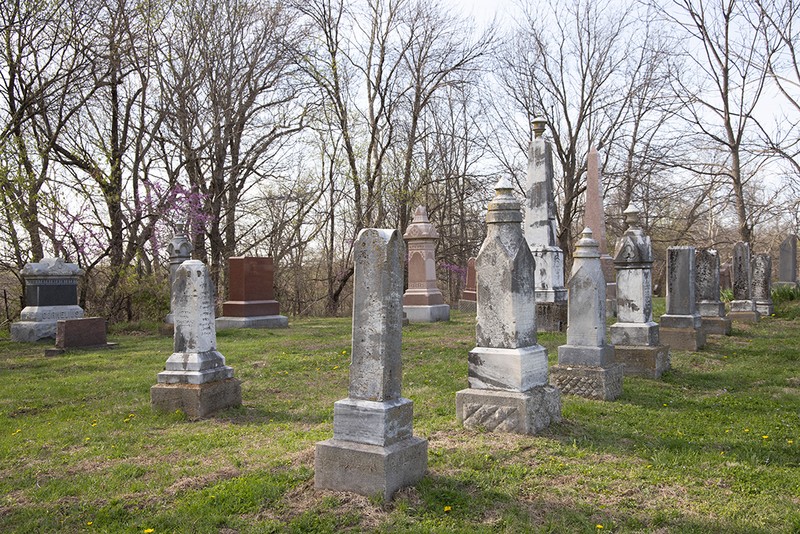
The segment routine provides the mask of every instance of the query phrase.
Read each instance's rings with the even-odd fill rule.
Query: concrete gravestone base
[[[744,323],[755,323],[759,322],[760,318],[760,312],[753,310],[746,310],[740,311],[734,308],[734,304],[736,301],[731,302],[732,307],[731,311],[727,315],[732,321]],[[747,301],[748,305],[752,305],[752,301]]]
[[[440,304],[438,305],[424,305],[420,306],[408,305],[404,305],[403,309],[406,314],[408,320],[413,323],[422,322],[429,322],[450,321],[450,306],[446,304]]]
[[[288,317],[280,315],[271,315],[267,316],[243,317],[220,317],[216,319],[216,328],[219,330],[233,328],[288,328]]]
[[[696,324],[685,326],[680,320],[672,322],[668,316],[661,316],[660,337],[661,342],[676,350],[692,351],[693,352],[702,348],[706,342],[706,333],[702,327],[702,321],[699,317]],[[683,315],[678,317],[682,319]]]
[[[231,378],[200,384],[174,383],[175,384],[161,383],[151,386],[151,404],[160,411],[169,412],[180,410],[190,419],[206,418],[221,410],[241,405],[241,385],[239,379]]]
[[[563,394],[570,394],[592,399],[609,401],[614,400],[622,394],[623,374],[623,366],[619,364],[610,364],[605,367],[597,367],[554,365],[550,370],[550,383],[560,389]]]
[[[635,376],[653,379],[659,379],[665,371],[669,370],[670,366],[670,357],[669,346],[660,345],[652,346],[642,346],[616,345],[614,351],[613,358],[614,362],[623,365],[624,376]]]
[[[465,389],[456,393],[456,409],[458,422],[468,428],[524,434],[537,434],[551,424],[561,422],[561,398],[560,391],[552,386],[536,386],[525,392],[521,392],[479,389]]]
[[[721,335],[730,335],[732,330],[732,320],[728,317],[710,317],[702,316],[702,329],[706,334]]]

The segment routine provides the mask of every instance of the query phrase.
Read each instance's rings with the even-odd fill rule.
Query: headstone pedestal
[[[408,243],[408,288],[403,296],[403,310],[410,322],[427,322],[450,321],[450,307],[444,301],[443,295],[437,286],[435,247],[439,234],[428,218],[425,206],[419,206],[416,210],[414,217],[403,236]]]

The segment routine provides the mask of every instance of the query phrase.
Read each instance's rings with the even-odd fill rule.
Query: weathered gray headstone
[[[571,274],[569,280],[567,344],[558,347],[558,365],[552,367],[550,383],[560,388],[563,393],[603,400],[615,400],[622,392],[623,366],[614,362],[614,346],[606,344],[606,283],[601,264],[597,241],[592,238],[592,232],[587,226],[576,245]]]
[[[696,293],[697,309],[701,316],[703,330],[708,334],[714,334],[731,335],[731,320],[726,317],[725,304],[721,301],[720,266],[719,255],[715,249],[705,248],[698,248],[695,255],[696,263]]]
[[[437,286],[435,248],[439,235],[435,227],[429,220],[426,208],[420,205],[416,210],[414,217],[403,237],[407,241],[408,257],[408,288],[403,296],[403,310],[410,322],[426,322],[449,321],[450,317],[450,307],[444,301],[443,295]]]
[[[487,236],[476,259],[478,295],[476,345],[469,354],[469,389],[458,391],[456,397],[457,418],[464,426],[485,428],[489,430],[533,434],[561,419],[560,392],[548,384],[548,363],[546,349],[537,343],[536,324],[534,260],[520,226],[522,219],[519,203],[514,197],[510,182],[503,178],[497,184],[495,197],[489,204],[486,218]]]
[[[758,322],[760,315],[756,309],[752,294],[752,270],[750,248],[749,242],[737,242],[734,247],[732,266],[732,280],[733,300],[731,300],[729,317],[734,321],[749,323]]]
[[[459,301],[459,311],[474,314],[477,312],[477,287],[475,267],[475,258],[473,257],[468,259],[467,264],[465,286]]]
[[[677,246],[667,248],[667,282],[666,313],[660,318],[660,334],[662,342],[677,350],[696,351],[705,346],[705,333],[702,328],[702,320],[696,305],[696,277],[695,248],[690,246]]]
[[[770,316],[775,312],[771,295],[772,260],[770,254],[756,254],[752,259],[752,281],[753,285],[752,294],[756,309],[760,315]]]
[[[349,397],[334,404],[334,438],[316,443],[314,484],[316,488],[355,492],[367,496],[380,495],[388,501],[398,489],[421,481],[427,468],[427,441],[412,434],[413,402],[401,396],[401,358],[403,267],[404,246],[397,230],[364,229],[359,234],[355,247],[355,262],[353,308],[353,334],[351,355]]]
[[[562,331],[566,328],[567,318],[567,292],[564,286],[564,253],[557,245],[557,224],[555,202],[553,188],[554,175],[550,142],[542,138],[547,122],[542,117],[533,120],[534,138],[529,147],[526,189],[523,207],[524,220],[523,227],[525,238],[533,255],[536,266],[536,298],[537,330],[542,331]]]
[[[76,265],[64,262],[61,258],[43,258],[39,263],[27,263],[20,272],[25,282],[25,305],[20,314],[20,321],[11,324],[11,340],[21,342],[33,342],[43,339],[56,337],[57,320],[82,318],[85,312],[78,304],[78,282],[84,271]]]
[[[241,387],[238,379],[233,378],[234,370],[225,364],[225,358],[216,348],[214,297],[215,291],[206,266],[199,260],[187,260],[176,269],[172,292],[172,306],[174,325],[174,353],[167,359],[164,371],[158,373],[157,384],[151,387],[151,403],[154,408],[163,411],[181,410],[190,418],[206,417],[219,410],[241,405]]]
[[[669,346],[659,345],[659,325],[653,321],[652,282],[652,268],[653,258],[651,240],[639,226],[639,210],[632,205],[625,210],[627,229],[617,244],[614,259],[617,276],[617,299],[618,321],[610,327],[611,341],[614,346],[614,361],[624,365],[624,375],[639,376],[658,379],[670,367]]]
[[[167,251],[169,256],[169,274],[170,292],[172,289],[177,270],[183,262],[191,259],[191,253],[194,247],[187,237],[184,223],[176,226],[175,232],[170,242],[167,247]],[[172,309],[171,308],[169,313],[164,321],[169,324],[173,324]]]
[[[796,286],[798,282],[797,277],[797,235],[791,234],[780,244],[779,271],[778,281],[777,284],[784,285]]]
[[[587,177],[586,196],[584,216],[584,225],[592,230],[594,238],[598,243],[601,264],[606,282],[606,305],[608,313],[612,316],[616,316],[616,279],[613,261],[607,252],[605,214],[604,210],[602,177],[600,175],[599,154],[596,148],[592,147],[588,153],[587,162]]]

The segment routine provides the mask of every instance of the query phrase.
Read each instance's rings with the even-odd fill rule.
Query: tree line
[[[442,0],[140,0],[10,0],[0,14],[0,204],[3,218],[0,262],[7,288],[19,294],[18,270],[26,263],[53,254],[79,264],[87,272],[80,304],[119,321],[158,317],[167,304],[166,246],[177,224],[187,223],[195,257],[208,264],[223,301],[228,256],[269,255],[278,264],[277,289],[284,311],[294,314],[346,314],[353,272],[352,253],[357,231],[366,227],[406,228],[416,205],[424,204],[441,235],[437,250],[443,292],[458,299],[467,258],[475,255],[484,235],[483,212],[497,176],[503,173],[522,185],[533,117],[544,116],[554,150],[560,245],[568,255],[581,225],[588,150],[595,146],[600,153],[611,236],[622,231],[620,214],[631,201],[639,204],[658,248],[682,242],[725,247],[740,239],[769,246],[778,234],[797,228],[800,175],[800,81],[796,0],[723,0],[518,2],[511,13],[492,22],[473,20]]]

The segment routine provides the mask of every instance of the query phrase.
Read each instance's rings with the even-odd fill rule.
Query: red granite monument
[[[426,322],[449,321],[450,315],[449,305],[445,304],[443,296],[437,285],[435,254],[435,245],[439,235],[434,225],[430,223],[425,206],[419,206],[416,210],[414,218],[403,236],[408,245],[408,288],[403,296],[403,310],[406,314],[410,322]]]
[[[459,302],[459,309],[461,312],[472,313],[476,313],[477,309],[477,290],[475,264],[475,258],[473,257],[468,260],[467,264],[466,283]]]
[[[216,319],[216,329],[233,328],[282,328],[288,326],[288,318],[279,314],[279,304],[274,297],[274,266],[272,258],[256,257],[230,257],[229,262],[229,300],[223,303],[223,315]]]

